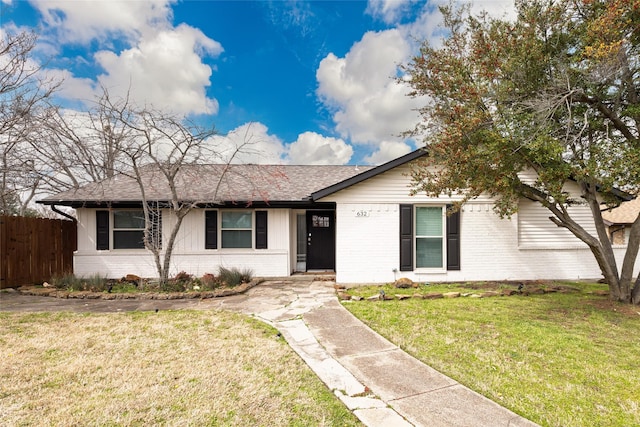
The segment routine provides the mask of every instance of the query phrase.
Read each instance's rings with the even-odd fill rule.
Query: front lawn
[[[0,313],[0,426],[86,425],[135,426],[154,425],[189,426],[352,426],[361,424],[306,366],[274,329],[256,320],[228,312],[202,311],[160,311],[105,314],[42,313]]]
[[[464,297],[427,300],[417,298],[383,301],[347,301],[344,306],[368,325],[412,355],[452,378],[533,421],[545,426],[623,426],[640,425],[640,308],[613,303],[592,292],[607,289],[604,285],[577,283],[561,284],[575,289],[571,292],[479,298]],[[383,287],[386,295],[459,291],[463,294],[483,292],[464,285],[422,285],[420,289],[396,289],[389,286]],[[349,289],[348,294],[366,297],[379,294],[380,286]]]

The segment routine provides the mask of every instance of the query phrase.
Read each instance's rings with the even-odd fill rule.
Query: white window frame
[[[144,233],[145,227],[141,228],[116,228],[116,212],[141,212],[146,226],[146,221],[143,209],[113,209],[111,212],[110,230],[111,238],[111,249],[116,250],[144,250]],[[116,232],[125,232],[127,231],[141,231],[143,238],[143,246],[134,248],[124,248],[116,247]]]
[[[219,249],[232,250],[238,250],[255,249],[255,216],[253,210],[249,211],[237,210],[219,210],[218,226],[219,240]],[[225,231],[249,231],[251,238],[251,245],[248,247],[225,247],[223,237]],[[238,213],[247,214],[251,216],[251,228],[223,228],[223,216],[228,213]]]
[[[446,205],[417,204],[419,205],[414,205],[413,220],[413,230],[414,228],[413,245],[414,267],[416,271],[425,272],[445,272],[447,267],[446,250],[447,229],[446,226]],[[418,248],[418,239],[428,239],[431,238],[441,238],[441,246],[442,262],[441,266],[433,267],[419,267]],[[439,208],[441,213],[441,219],[442,223],[440,235],[418,235],[418,215],[417,213],[419,208]]]

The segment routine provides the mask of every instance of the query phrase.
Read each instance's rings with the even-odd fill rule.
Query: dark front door
[[[307,270],[335,270],[335,211],[307,211],[306,215],[307,229],[307,262],[306,266]]]

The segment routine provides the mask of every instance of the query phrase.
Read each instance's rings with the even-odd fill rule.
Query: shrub
[[[221,286],[221,281],[213,274],[209,273],[205,273],[200,280],[200,284],[202,288],[202,290],[213,290]]]
[[[162,291],[169,292],[183,292],[188,291],[194,277],[184,271],[181,271],[175,275],[175,276],[164,283],[161,287]]]
[[[174,281],[179,282],[187,283],[192,281],[193,276],[189,274],[184,271],[179,271],[181,272],[177,273],[173,279]]]
[[[108,285],[110,286],[105,290],[112,293],[133,293],[137,292],[143,288],[134,283],[126,281],[123,282],[121,281],[112,282]]]
[[[108,282],[105,277],[104,277],[99,274],[95,274],[88,277],[89,278],[78,277],[73,274],[65,274],[60,276],[55,276],[51,278],[51,284],[56,288],[66,290],[70,292],[77,291],[87,291],[100,292],[108,288]]]
[[[243,283],[247,283],[251,281],[253,276],[253,271],[247,268],[240,270],[234,267],[235,268],[228,269],[224,267],[219,267],[219,280],[223,283],[230,287],[234,287],[239,285]]]
[[[55,288],[65,290],[71,291],[75,291],[82,290],[82,284],[81,279],[77,277],[74,274],[70,273],[57,276],[53,276],[51,279],[51,283]]]

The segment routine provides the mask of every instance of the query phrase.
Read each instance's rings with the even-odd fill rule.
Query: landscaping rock
[[[344,292],[338,292],[338,298],[343,301],[350,300],[351,298],[352,297],[348,294]]]
[[[457,298],[461,296],[461,293],[459,292],[448,292],[442,294],[444,298]]]
[[[472,294],[468,296],[471,298],[483,298],[483,296],[479,294]]]
[[[488,291],[481,294],[482,297],[492,297],[499,296],[500,294],[499,292],[493,291]]]
[[[338,290],[342,290],[346,289],[345,285],[339,284],[335,284],[333,285],[334,289]]]
[[[376,301],[381,299],[381,295],[373,295],[368,297],[367,296],[366,300],[371,301]]]
[[[132,282],[138,282],[143,279],[140,279],[142,278],[138,276],[133,274],[128,274],[124,277],[125,281]]]
[[[423,296],[424,299],[437,299],[444,298],[444,296],[442,293],[430,292],[432,293],[428,293]]]
[[[394,282],[394,286],[397,288],[407,288],[416,287],[418,286],[414,286],[414,282],[411,280],[407,278],[403,277],[403,278],[398,279]]]
[[[355,301],[359,301],[363,300],[363,297],[355,295],[353,296],[351,296],[351,300]]]
[[[424,297],[422,294],[416,293],[412,295],[412,298],[421,299],[425,298]]]
[[[518,291],[511,289],[503,289],[501,292],[502,295],[505,296],[511,296],[519,293],[518,292]]]
[[[592,294],[599,296],[609,296],[609,291],[603,290],[596,290],[592,292],[594,293]]]
[[[399,300],[403,300],[411,298],[411,296],[410,295],[402,294],[397,294],[396,293],[395,298]]]

